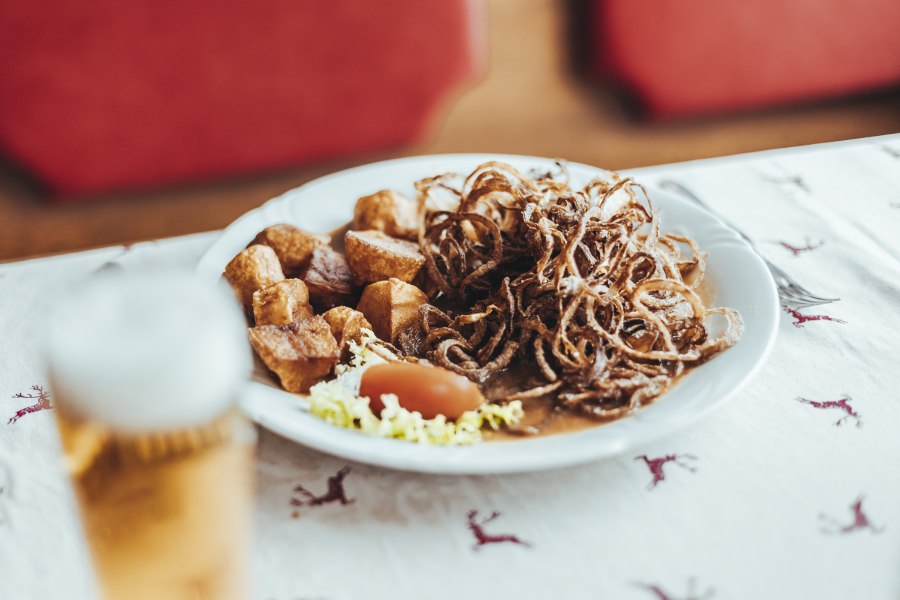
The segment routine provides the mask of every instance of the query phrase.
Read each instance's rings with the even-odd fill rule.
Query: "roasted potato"
[[[373,331],[380,339],[394,343],[402,331],[416,323],[418,308],[429,300],[419,288],[395,278],[391,279],[370,284],[364,290],[357,308],[372,325]]]
[[[257,290],[267,287],[284,279],[284,275],[277,256],[273,249],[268,246],[256,244],[252,245],[238,253],[228,264],[225,269],[224,274],[246,310],[252,310],[253,295]]]
[[[327,376],[338,361],[340,353],[338,345],[327,322],[320,316],[314,316],[307,319],[295,321],[287,325],[262,325],[250,328],[249,335],[252,346],[268,369],[276,375],[284,389],[291,392],[306,392],[312,386]]]
[[[342,254],[327,246],[315,248],[310,258],[309,263],[301,276],[308,288],[311,304],[319,311],[324,311],[336,306],[347,305],[354,305],[359,296],[359,288],[354,281],[346,260]]]
[[[344,240],[347,261],[356,283],[363,285],[388,279],[393,277],[408,283],[414,280],[424,265],[425,259],[416,245],[410,242],[393,238],[377,230],[351,231],[346,232]]]
[[[298,279],[285,279],[253,293],[253,311],[256,325],[285,325],[299,319],[304,319],[313,316],[313,310],[309,303],[309,297],[308,290],[304,282]]]
[[[304,269],[316,247],[327,246],[330,242],[330,236],[310,233],[288,224],[277,224],[262,230],[251,243],[270,246],[277,255],[285,274],[289,277],[295,277]]]
[[[415,201],[391,190],[383,190],[373,194],[359,198],[355,206],[351,230],[379,230],[390,236],[414,241],[417,237],[417,206]]]
[[[326,311],[322,316],[330,326],[332,334],[341,348],[341,357],[343,361],[350,357],[349,346],[351,341],[358,343],[362,340],[362,328],[372,330],[372,326],[362,313],[347,306],[339,306]]]

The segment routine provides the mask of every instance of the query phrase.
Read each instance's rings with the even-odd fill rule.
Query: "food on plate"
[[[406,329],[417,324],[420,307],[428,303],[428,298],[425,293],[415,286],[395,278],[369,284],[364,290],[357,307],[371,324],[373,330],[379,339],[392,343],[396,342],[400,333]]]
[[[226,276],[246,304],[256,290],[260,306],[258,325],[250,330],[251,342],[262,360],[289,391],[309,391],[309,411],[330,423],[368,434],[432,444],[464,444],[481,440],[481,428],[523,434],[564,430],[558,423],[601,423],[629,414],[663,394],[681,375],[738,342],[744,328],[740,315],[732,309],[710,306],[702,297],[706,256],[689,237],[665,233],[645,189],[629,179],[610,172],[576,187],[562,162],[541,175],[527,176],[508,165],[489,161],[466,176],[441,174],[415,182],[416,204],[395,192],[380,192],[358,199],[349,231],[343,235],[343,253],[312,234],[286,226],[269,227],[256,239],[317,239],[299,273],[317,317],[302,309],[284,308],[297,284],[282,279],[298,265],[258,243],[241,252],[226,268]],[[280,301],[262,304],[269,294]],[[298,286],[296,302],[303,304]]]
[[[376,416],[369,399],[359,393],[360,378],[369,367],[400,359],[378,340],[371,331],[367,331],[361,344],[351,344],[352,358],[347,367],[337,366],[337,378],[320,382],[311,388],[308,399],[311,413],[333,425],[355,430],[367,435],[433,445],[466,445],[480,442],[483,438],[483,430],[498,431],[504,428],[515,427],[523,417],[522,402],[515,400],[505,403],[486,403],[450,421],[444,414],[427,420],[420,412],[402,407],[396,394],[383,394],[380,399],[383,406]]]
[[[505,397],[549,404],[559,411],[572,411],[601,421],[621,417],[658,397],[686,371],[734,344],[743,332],[740,314],[729,308],[708,308],[697,293],[704,274],[706,257],[690,238],[661,233],[659,219],[642,187],[616,174],[594,179],[579,189],[570,187],[566,171],[534,180],[503,163],[485,163],[474,170],[453,193],[459,198],[456,210],[435,212],[425,218],[420,239],[428,275],[439,290],[419,313],[425,340],[421,357],[481,384],[490,398],[492,384],[501,382]],[[428,181],[416,185],[424,201],[434,193],[447,193],[449,186]],[[722,317],[725,325],[716,335],[710,332],[712,314]],[[509,377],[514,360],[520,375]]]
[[[275,251],[284,272],[289,277],[296,277],[306,267],[315,248],[327,246],[330,242],[330,235],[309,233],[294,226],[285,224],[279,224],[268,227],[260,232],[251,243],[269,246]]]
[[[392,237],[416,241],[417,237],[418,222],[417,217],[417,205],[415,201],[392,190],[382,190],[373,194],[361,197],[357,200],[354,210],[351,229],[356,231],[369,230],[379,230]]]
[[[301,278],[307,285],[311,302],[318,311],[324,311],[336,306],[354,306],[359,296],[360,288],[355,282],[344,255],[330,247],[318,247],[311,254],[308,265],[302,273]]]
[[[255,325],[286,325],[296,320],[304,319],[313,316],[313,310],[309,302],[309,294],[305,283],[298,279],[285,279],[267,287],[254,291],[252,298],[252,303]]]
[[[396,396],[400,405],[408,410],[419,412],[426,419],[432,419],[442,414],[449,419],[456,419],[466,412],[475,410],[485,402],[484,396],[475,384],[465,377],[434,366],[408,362],[394,362],[374,365],[364,371],[360,380],[359,395],[370,398],[370,405],[375,414],[380,414],[384,408],[382,396],[392,394]]]
[[[249,332],[251,345],[267,368],[276,375],[284,389],[293,392],[305,392],[330,373],[340,358],[339,347],[327,322],[320,315],[295,321],[287,325],[263,325],[252,327]]]
[[[364,285],[394,278],[408,283],[414,280],[424,265],[425,259],[419,251],[417,245],[411,242],[391,237],[378,230],[357,231],[351,230],[345,234],[344,241],[347,262],[357,284]]]
[[[342,360],[350,358],[350,342],[358,344],[362,342],[365,330],[371,330],[372,326],[361,312],[346,306],[340,306],[327,310],[322,316],[328,324],[332,333],[340,347]]]
[[[253,294],[258,290],[266,287],[284,279],[282,268],[277,256],[273,249],[264,245],[255,244],[239,252],[228,264],[225,269],[224,274],[238,296],[243,307],[247,310],[252,310]]]

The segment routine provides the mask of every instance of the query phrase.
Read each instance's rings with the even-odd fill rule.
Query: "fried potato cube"
[[[338,306],[327,311],[321,316],[328,322],[332,333],[340,347],[342,360],[347,359],[350,353],[349,346],[351,341],[360,343],[362,339],[362,328],[372,330],[372,326],[362,313],[347,306]]]
[[[428,298],[419,288],[395,278],[374,283],[365,288],[357,308],[373,326],[373,331],[380,339],[394,343],[401,332],[417,322],[418,307],[428,302]]]
[[[351,230],[379,230],[390,236],[414,241],[417,237],[417,206],[415,201],[391,190],[382,190],[373,194],[359,198],[355,206]]]
[[[277,256],[273,249],[266,245],[252,245],[238,253],[228,264],[225,269],[224,274],[239,298],[244,308],[251,311],[254,291],[267,287],[284,279],[284,275]]]
[[[314,316],[307,319],[295,321],[287,325],[262,325],[250,328],[249,335],[252,346],[268,369],[276,375],[284,389],[291,392],[304,392],[327,376],[339,359],[339,348],[327,322],[320,316]]]
[[[314,249],[309,262],[301,277],[307,286],[311,303],[317,310],[322,311],[341,305],[354,305],[359,296],[359,288],[354,281],[345,257],[327,245]]]
[[[425,263],[425,259],[415,244],[388,236],[378,230],[354,231],[347,231],[344,239],[347,261],[355,281],[360,284],[367,284],[385,280],[393,277],[408,283],[414,280]]]
[[[298,279],[285,279],[253,293],[253,311],[256,325],[285,325],[299,319],[303,319],[313,316],[313,310],[309,303],[308,289],[303,281]]]
[[[262,230],[251,243],[270,246],[277,255],[283,270],[289,276],[294,277],[301,272],[308,262],[315,248],[322,246],[327,246],[330,242],[330,235],[310,233],[288,224],[277,224]]]

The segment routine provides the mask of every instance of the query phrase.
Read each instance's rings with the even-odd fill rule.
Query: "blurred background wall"
[[[345,97],[359,128],[377,120],[396,125],[397,137],[381,131],[354,147],[354,135],[345,136],[348,150],[322,142],[304,149],[292,148],[289,139],[308,140],[311,132],[285,119],[284,131],[269,131],[261,120],[257,137],[249,125],[243,133],[249,140],[275,139],[254,155],[225,152],[229,136],[218,143],[229,160],[208,160],[193,177],[127,180],[105,190],[102,178],[79,179],[67,190],[65,168],[55,189],[48,176],[22,158],[35,130],[56,153],[48,159],[49,168],[68,165],[76,176],[91,169],[66,162],[65,148],[90,165],[60,118],[56,130],[39,124],[54,122],[29,109],[48,97],[37,74],[47,65],[46,52],[22,32],[35,30],[54,40],[52,26],[68,31],[65,18],[48,24],[10,0],[0,0],[0,14],[15,16],[0,27],[0,72],[11,83],[0,97],[0,136],[25,142],[1,146],[5,158],[0,167],[0,217],[5,225],[0,240],[0,260],[218,229],[261,202],[325,173],[374,160],[421,153],[486,152],[544,155],[618,169],[889,133],[900,131],[900,49],[895,32],[900,17],[895,0],[796,2],[790,16],[773,0],[750,4],[755,12],[733,15],[734,4],[690,0],[658,3],[593,0],[459,0],[460,11],[441,13],[437,21],[405,10],[401,1],[390,4],[410,18],[395,31],[384,29],[366,9],[335,16],[361,28],[356,52],[374,65],[361,71],[359,85],[342,73],[339,94],[327,100],[334,109]],[[416,81],[431,81],[398,113],[391,106],[408,100]],[[204,10],[228,9],[190,0],[200,20]],[[338,35],[319,22],[324,34],[310,52]],[[326,75],[342,54],[318,59]],[[723,36],[709,33],[719,22],[738,29]],[[752,47],[761,30],[780,40]],[[64,58],[78,54],[84,43],[58,49]],[[271,0],[271,10],[296,10],[296,5]],[[128,45],[101,26],[99,37]],[[306,102],[308,93],[295,85],[290,91]],[[187,119],[178,131],[190,136],[193,122]],[[98,129],[113,128],[100,111]],[[124,12],[132,28],[145,23]],[[428,39],[445,40],[429,53]],[[276,85],[285,78],[276,72],[267,85]],[[370,105],[381,106],[379,115],[366,115]],[[23,57],[14,72],[9,56]],[[366,94],[386,101],[366,103]],[[419,68],[423,76],[404,81]],[[284,44],[294,44],[287,30]]]

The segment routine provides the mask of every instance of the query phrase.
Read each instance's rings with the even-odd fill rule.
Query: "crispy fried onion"
[[[430,282],[431,302],[419,310],[422,340],[418,353],[436,364],[486,385],[518,356],[532,366],[538,382],[512,394],[515,399],[543,398],[599,419],[617,418],[663,394],[680,374],[736,343],[744,329],[739,313],[729,308],[707,308],[697,293],[705,272],[705,256],[689,237],[660,233],[658,218],[643,187],[614,173],[592,181],[579,190],[572,189],[564,163],[533,180],[506,164],[491,162],[479,166],[465,179],[445,174],[418,182],[420,223],[419,240]],[[434,195],[442,193],[444,210],[435,209]],[[713,315],[725,318],[712,335]],[[452,196],[456,207],[447,211],[446,195]]]

